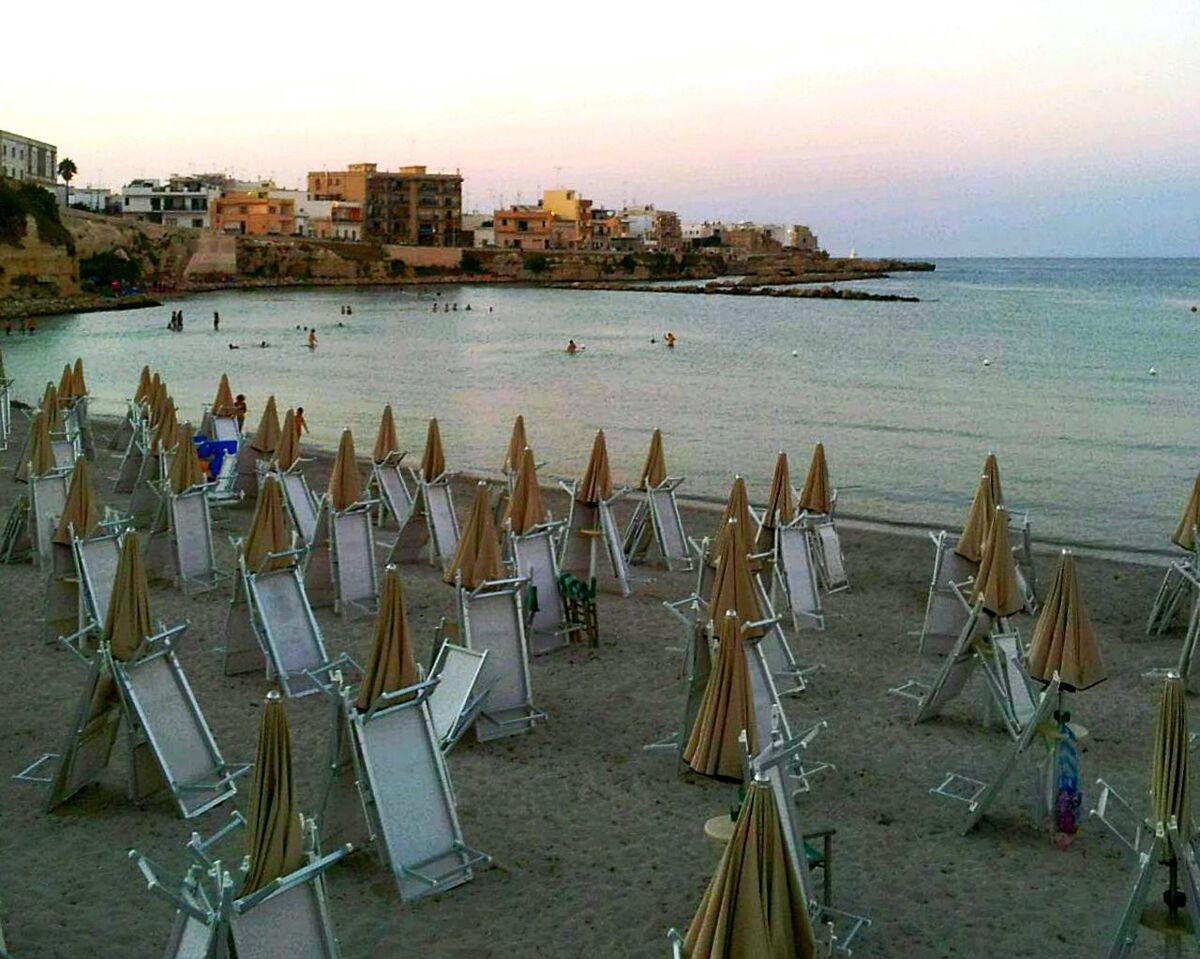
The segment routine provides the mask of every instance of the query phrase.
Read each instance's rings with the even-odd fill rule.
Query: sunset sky
[[[605,207],[635,200],[677,210],[683,219],[748,219],[809,224],[832,253],[910,255],[1200,255],[1200,3],[1182,0],[1148,4],[1084,2],[780,4],[690,5],[639,2],[410,5],[369,0],[351,4],[225,3],[174,5],[118,1],[102,11],[21,4],[5,12],[6,32],[37,42],[6,43],[0,82],[0,128],[52,141],[79,166],[78,182],[118,186],[134,177],[221,170],[302,186],[305,171],[367,159],[389,168],[411,163],[462,172],[467,209],[535,199],[543,186],[570,185]]]

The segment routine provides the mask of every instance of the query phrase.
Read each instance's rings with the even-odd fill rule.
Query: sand
[[[735,788],[708,779],[677,777],[673,760],[641,748],[674,728],[680,709],[678,625],[660,602],[689,594],[694,577],[646,569],[632,599],[602,595],[600,648],[574,647],[535,659],[532,666],[534,701],[550,718],[530,734],[484,745],[464,740],[448,758],[466,840],[496,860],[471,883],[417,904],[401,905],[389,876],[369,854],[358,854],[328,874],[331,913],[344,957],[659,957],[667,955],[666,930],[687,925],[711,873],[716,851],[703,834],[703,821],[730,806]],[[949,769],[986,780],[1009,746],[1007,734],[980,726],[982,690],[974,689],[937,720],[913,727],[914,704],[887,693],[907,678],[933,678],[938,661],[916,657],[916,639],[932,557],[930,543],[914,536],[845,529],[843,543],[852,589],[827,598],[828,630],[794,637],[798,659],[823,664],[806,693],[785,703],[793,727],[829,721],[812,753],[837,765],[798,800],[805,828],[836,827],[834,889],[836,904],[871,916],[856,956],[1090,956],[1099,952],[1128,890],[1133,864],[1096,820],[1089,820],[1069,848],[1061,852],[1031,815],[1030,788],[1022,772],[973,835],[959,836],[965,808],[928,794]],[[228,819],[231,803],[186,823],[164,797],[138,809],[125,798],[123,760],[119,753],[102,780],[50,814],[42,812],[38,788],[10,781],[0,782],[0,916],[9,947],[20,957],[160,956],[172,919],[170,906],[148,893],[125,852],[134,846],[174,874],[191,830],[211,833]],[[1175,659],[1180,635],[1147,641],[1141,627],[1162,570],[1083,557],[1081,584],[1112,679],[1074,698],[1074,715],[1091,730],[1082,755],[1086,810],[1099,796],[1093,780],[1101,775],[1139,805],[1146,790],[1158,690],[1140,673]],[[0,770],[7,774],[62,744],[85,672],[69,653],[38,638],[44,579],[31,565],[0,566],[5,665],[0,672]],[[256,674],[225,678],[219,654],[228,589],[190,599],[171,587],[155,587],[150,601],[155,618],[190,621],[179,655],[227,761],[252,759],[265,678]],[[287,703],[303,803],[314,811],[322,785],[331,707],[317,696]],[[438,619],[453,616],[453,593],[423,564],[403,567],[411,620],[425,652]],[[330,651],[365,661],[372,627],[369,619],[340,619],[326,608],[316,612]],[[0,511],[6,513],[19,489],[10,480],[20,436],[0,458]],[[239,508],[219,535],[219,561],[232,564],[224,533],[244,530],[251,512]],[[101,498],[110,504],[117,455],[100,450]],[[713,529],[716,514],[686,510],[685,525],[697,537]],[[1146,934],[1136,954],[1155,955],[1159,944]],[[309,471],[314,489],[322,487],[326,462]],[[1040,556],[1043,581],[1051,575],[1053,556]]]

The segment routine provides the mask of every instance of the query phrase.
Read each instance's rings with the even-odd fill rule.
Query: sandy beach
[[[576,646],[533,660],[533,700],[550,718],[530,734],[484,745],[463,741],[448,761],[466,840],[495,858],[494,866],[463,887],[409,906],[400,904],[391,877],[369,854],[359,854],[327,875],[332,917],[345,959],[381,956],[463,957],[664,957],[667,928],[687,926],[711,873],[717,852],[703,833],[704,820],[730,806],[735,787],[698,777],[679,778],[673,760],[641,748],[675,728],[680,710],[678,624],[661,604],[692,592],[693,575],[640,568],[632,599],[601,595],[599,649]],[[960,836],[965,808],[929,794],[948,770],[987,780],[1011,744],[1006,733],[981,727],[982,689],[975,686],[940,719],[913,727],[915,704],[887,692],[908,678],[932,679],[939,661],[918,658],[915,647],[933,555],[927,538],[846,528],[841,535],[852,589],[827,598],[828,629],[792,637],[798,659],[823,664],[802,697],[784,700],[793,727],[829,721],[811,752],[836,766],[799,799],[805,828],[835,827],[834,904],[872,917],[854,952],[859,957],[1093,956],[1100,952],[1128,892],[1133,864],[1097,820],[1087,820],[1070,848],[1058,850],[1032,815],[1029,779],[1022,769],[979,830]],[[123,758],[118,752],[104,779],[49,815],[43,812],[38,788],[5,779],[0,785],[0,916],[10,951],[23,959],[91,955],[135,958],[160,956],[172,919],[170,906],[148,894],[125,852],[134,846],[171,871],[181,870],[189,832],[211,833],[228,819],[232,803],[185,823],[163,797],[138,810],[125,797]],[[1082,556],[1080,582],[1111,679],[1071,700],[1074,717],[1090,730],[1081,755],[1085,810],[1099,797],[1093,781],[1101,775],[1137,804],[1146,793],[1158,689],[1142,672],[1175,661],[1181,633],[1148,641],[1142,627],[1162,569]],[[60,749],[85,674],[78,660],[39,637],[44,577],[31,565],[0,566],[5,662],[0,674],[0,773],[13,774],[43,752]],[[228,587],[190,599],[174,588],[155,586],[150,603],[155,619],[191,622],[179,655],[227,761],[252,760],[265,678],[222,675],[220,651]],[[302,802],[314,812],[324,779],[331,705],[320,696],[287,703]],[[409,614],[424,656],[439,618],[454,616],[454,595],[431,566],[403,567]],[[329,651],[365,661],[371,636],[370,619],[345,619],[317,610]],[[21,432],[0,459],[0,511],[6,512],[22,488],[11,482]],[[100,448],[97,463],[101,501],[123,507],[110,490],[120,455]],[[227,535],[245,530],[252,512],[239,507],[217,533],[220,563],[233,566]],[[687,508],[684,525],[697,538],[714,530],[717,514]],[[322,458],[307,470],[314,490],[323,488],[328,461]],[[1052,575],[1054,556],[1047,550],[1037,557],[1044,586]],[[1157,955],[1162,945],[1146,933],[1135,955]],[[469,500],[464,486],[456,500],[464,519]],[[547,504],[561,516],[565,501],[551,494]],[[1034,622],[1017,618],[1026,639]]]

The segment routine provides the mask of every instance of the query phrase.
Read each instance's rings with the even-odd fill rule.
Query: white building
[[[473,247],[478,248],[491,248],[495,246],[495,235],[493,214],[477,213],[462,213],[462,228],[464,232],[469,231],[473,233]]]
[[[682,236],[685,241],[707,239],[713,236],[720,224],[715,224],[709,221],[701,222],[686,222],[681,225]]]
[[[57,179],[57,146],[16,134],[0,130],[0,175],[17,180],[32,182],[45,187],[53,187]]]
[[[72,185],[68,188],[66,184],[58,183],[53,189],[59,206],[66,206],[68,193],[70,206],[78,208],[82,207],[92,212],[103,213],[109,208],[111,200],[116,198],[113,192],[106,187],[82,186]]]
[[[179,228],[207,229],[210,225],[209,202],[220,197],[228,182],[219,175],[204,176],[172,177],[165,182],[155,179],[137,179],[122,188],[123,215],[142,221],[158,223]]]

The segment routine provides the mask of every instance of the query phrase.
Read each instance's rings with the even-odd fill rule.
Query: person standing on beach
[[[307,342],[308,347],[310,351],[316,349],[317,343],[315,328],[309,330]]]
[[[308,425],[305,418],[303,407],[297,407],[293,419],[296,438],[300,439],[305,432],[308,432]]]
[[[235,399],[234,409],[238,425],[239,433],[243,430],[245,421],[247,414],[247,404],[244,394],[238,394]]]

